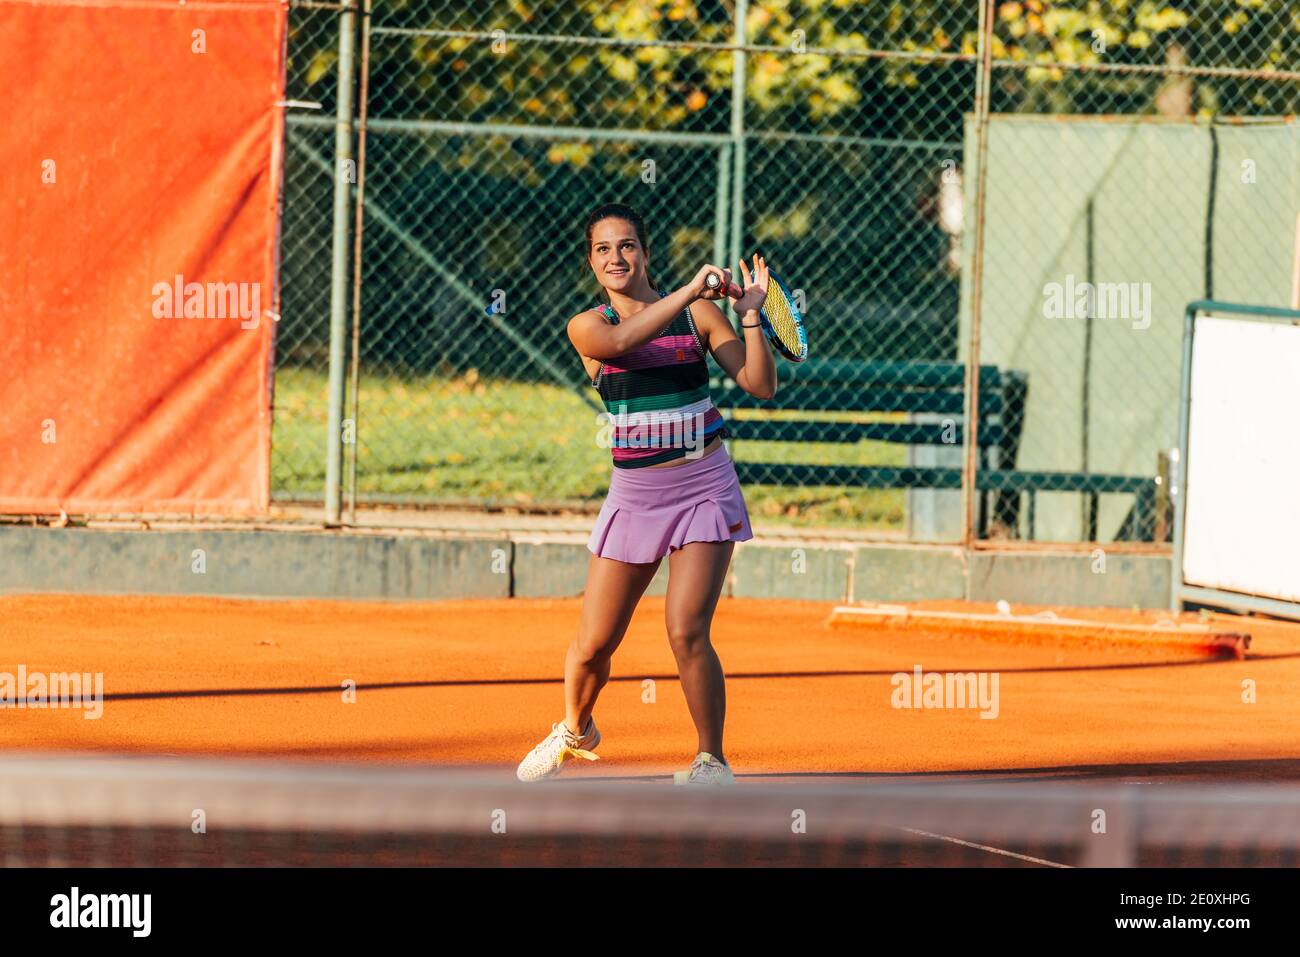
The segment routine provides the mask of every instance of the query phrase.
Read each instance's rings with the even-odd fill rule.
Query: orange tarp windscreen
[[[0,0],[0,82],[7,103],[0,129],[0,191],[5,213],[0,252],[0,512],[228,513],[265,510],[269,497],[270,366],[274,337],[286,12],[278,0],[197,0],[193,2]]]

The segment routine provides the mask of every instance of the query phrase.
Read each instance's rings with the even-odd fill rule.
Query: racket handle
[[[722,282],[716,274],[710,273],[706,278],[705,282],[707,287],[714,290],[718,289]],[[742,290],[734,284],[729,284],[724,294],[731,298],[737,299],[744,295]]]

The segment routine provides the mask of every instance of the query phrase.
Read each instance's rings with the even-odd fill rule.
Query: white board
[[[1300,326],[1244,318],[1230,319],[1208,315],[1197,317],[1193,342],[1184,537],[1183,578],[1188,584],[1290,601],[1300,601]]]

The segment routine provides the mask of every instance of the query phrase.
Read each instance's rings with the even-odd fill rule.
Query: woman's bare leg
[[[721,664],[710,640],[710,628],[734,548],[734,542],[693,542],[671,553],[669,557],[670,570],[666,606],[666,623],[669,639],[691,715],[697,729],[700,751],[708,752],[725,763],[723,752],[723,728],[725,717],[725,680]]]
[[[567,650],[565,668],[566,726],[577,735],[583,733],[600,691],[608,681],[612,655],[623,639],[635,608],[658,568],[659,561],[635,565],[593,555],[590,560],[578,632]]]

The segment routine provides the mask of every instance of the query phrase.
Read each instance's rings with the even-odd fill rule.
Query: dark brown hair
[[[648,258],[650,249],[643,218],[631,207],[617,202],[600,206],[591,212],[586,221],[585,232],[584,262],[589,269],[593,232],[596,225],[605,219],[616,218],[625,220],[632,225],[642,248]],[[659,287],[652,276],[647,273],[647,279],[652,289],[658,291]],[[607,300],[608,293],[604,292]]]

